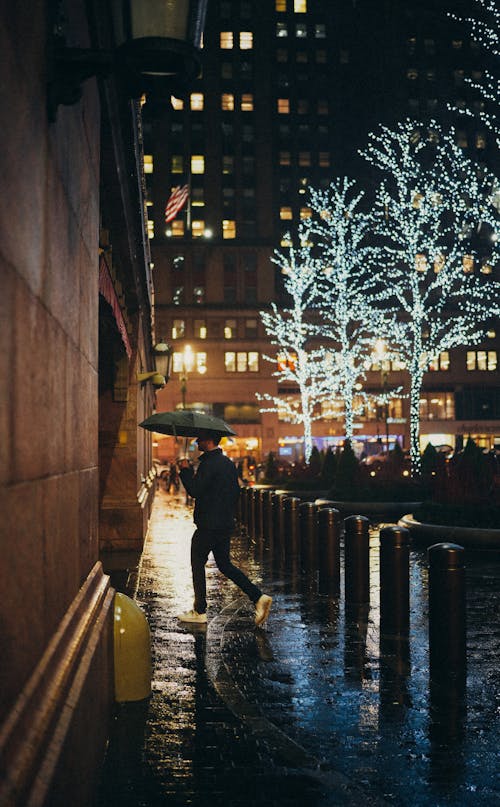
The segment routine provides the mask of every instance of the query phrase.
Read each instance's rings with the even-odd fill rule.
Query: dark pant
[[[205,613],[207,608],[205,566],[210,552],[212,552],[219,571],[236,584],[255,604],[262,593],[259,588],[252,583],[243,572],[230,562],[230,536],[229,531],[225,531],[202,529],[197,529],[193,534],[191,546],[191,561],[194,592],[195,596],[194,607],[198,613]]]

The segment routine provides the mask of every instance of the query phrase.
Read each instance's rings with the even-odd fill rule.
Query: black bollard
[[[270,489],[263,492],[263,535],[264,541],[267,547],[272,548],[273,542],[273,520],[272,501],[274,494],[274,490]]]
[[[429,657],[431,681],[453,685],[464,685],[466,677],[466,606],[465,583],[465,549],[455,543],[437,543],[428,548],[429,572]]]
[[[262,541],[263,537],[263,519],[264,499],[264,495],[265,491],[261,489],[256,491],[256,499],[255,522],[255,537],[257,541]]]
[[[318,510],[326,508],[331,508],[335,509],[337,504],[335,501],[326,499],[316,499],[315,504]]]
[[[310,570],[314,569],[316,565],[317,543],[316,505],[312,502],[302,502],[299,507],[300,531],[300,548],[303,568]]]
[[[283,502],[284,512],[284,535],[285,557],[297,558],[300,550],[300,536],[299,509],[301,500],[297,497],[286,497]]]
[[[381,634],[396,636],[408,636],[409,632],[409,545],[410,539],[408,530],[403,527],[389,526],[381,529],[380,534],[380,614]]]
[[[248,495],[248,533],[250,538],[253,539],[255,538],[256,504],[256,498],[257,492],[254,488],[250,488]]]
[[[340,514],[338,510],[325,506],[317,511],[318,548],[319,552],[319,593],[338,597],[340,593]]]
[[[248,487],[245,486],[240,488],[240,500],[241,524],[244,531],[248,533]]]
[[[363,516],[353,515],[344,520],[345,530],[345,595],[346,603],[369,603],[369,519]]]
[[[271,499],[272,518],[274,543],[273,547],[274,551],[274,557],[279,565],[282,562],[284,554],[284,505],[283,503],[286,495],[274,493]]]

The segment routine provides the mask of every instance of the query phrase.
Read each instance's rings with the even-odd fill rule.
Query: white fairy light
[[[464,269],[464,257],[475,260],[479,257],[473,242],[478,230],[489,226],[495,232],[498,228],[498,216],[492,201],[492,189],[497,181],[486,170],[469,160],[457,144],[454,131],[445,134],[435,121],[428,126],[405,120],[394,130],[384,127],[369,137],[369,145],[362,153],[368,161],[385,173],[386,177],[377,194],[373,218],[374,234],[380,239],[378,248],[388,300],[396,303],[399,312],[396,333],[401,358],[405,361],[410,375],[410,429],[412,468],[417,475],[420,468],[419,437],[419,406],[423,377],[431,360],[454,347],[477,344],[484,339],[487,320],[500,314],[500,284]],[[489,239],[490,261],[498,256],[498,245]],[[414,204],[416,187],[419,195],[418,205]]]

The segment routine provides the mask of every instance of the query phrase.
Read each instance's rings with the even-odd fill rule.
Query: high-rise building
[[[460,142],[480,159],[493,160],[493,144],[478,123],[449,110],[448,103],[473,107],[482,103],[466,85],[467,75],[481,81],[481,53],[467,38],[465,29],[447,17],[445,3],[347,0],[340,4],[321,0],[214,0],[209,6],[205,36],[203,73],[192,92],[162,111],[144,109],[144,133],[158,332],[173,343],[173,380],[158,394],[159,408],[196,407],[222,417],[234,425],[239,436],[227,450],[233,455],[259,458],[276,449],[285,458],[296,459],[302,452],[301,429],[270,413],[260,413],[255,391],[293,397],[298,390],[279,386],[266,355],[276,358],[276,348],[270,345],[258,313],[273,300],[283,301],[279,274],[270,257],[309,212],[307,187],[327,187],[334,176],[350,175],[370,184],[370,168],[357,153],[380,122],[391,124],[405,117],[458,121]],[[485,343],[475,350],[455,350],[437,360],[427,375],[421,405],[423,440],[454,444],[471,432],[487,447],[500,440],[500,405],[497,362],[498,340],[493,326]],[[408,401],[399,398],[388,411],[375,408],[357,425],[358,444],[374,451],[382,438],[408,446]],[[315,442],[320,448],[343,441],[343,424],[334,405],[327,405],[314,427]],[[404,383],[404,373],[385,365],[368,374],[370,385]],[[171,221],[165,222],[165,209],[173,188],[189,187],[188,201]],[[449,0],[448,9],[460,13],[465,3]]]

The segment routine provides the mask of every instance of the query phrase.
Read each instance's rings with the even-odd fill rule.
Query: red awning
[[[105,259],[101,254],[99,264],[99,291],[111,307],[112,311],[128,357],[130,359],[132,355],[132,351],[129,340],[124,319],[120,305],[113,283],[109,269]]]

